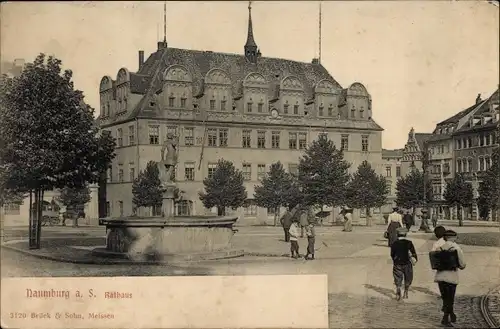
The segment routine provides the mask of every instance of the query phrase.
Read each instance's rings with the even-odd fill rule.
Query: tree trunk
[[[277,226],[278,208],[279,209],[278,207],[275,207],[274,212],[274,226]]]
[[[41,249],[41,228],[43,213],[43,188],[38,189],[39,201],[38,207],[37,224],[37,249]]]
[[[218,206],[217,208],[218,216],[225,216],[225,207],[220,207]]]
[[[366,208],[366,225],[370,227],[372,226],[372,219],[370,211],[370,208]]]

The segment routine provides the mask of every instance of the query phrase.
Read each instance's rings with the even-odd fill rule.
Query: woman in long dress
[[[388,245],[390,248],[392,244],[393,243],[398,239],[397,230],[398,228],[403,227],[402,218],[402,217],[398,212],[398,208],[394,206],[393,211],[389,216],[388,219],[387,233]]]
[[[344,209],[344,216],[345,220],[344,227],[343,231],[347,232],[351,232],[352,230],[352,208],[346,207]]]

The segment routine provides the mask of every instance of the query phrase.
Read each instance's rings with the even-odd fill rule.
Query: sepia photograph
[[[500,38],[499,1],[148,1],[2,2],[0,14],[0,122],[1,328],[498,328],[500,324]]]

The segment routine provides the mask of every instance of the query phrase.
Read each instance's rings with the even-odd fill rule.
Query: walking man
[[[413,218],[411,214],[410,214],[408,210],[406,210],[403,216],[402,221],[408,231],[410,231],[411,227],[413,224]]]
[[[457,243],[456,244],[457,233],[451,230],[446,230],[444,233],[444,242],[441,246],[437,248],[441,255],[439,256],[440,262],[440,268],[437,270],[434,281],[438,283],[438,285],[443,303],[442,311],[443,313],[441,324],[447,327],[453,327],[452,323],[456,322],[457,318],[454,312],[454,304],[456,289],[459,282],[458,269],[462,270],[465,269],[466,265],[463,252]]]
[[[396,286],[396,292],[397,300],[401,300],[401,289],[404,280],[404,290],[403,299],[407,299],[409,287],[411,286],[413,279],[413,265],[417,262],[418,258],[415,248],[412,241],[406,239],[407,230],[404,228],[397,229],[398,240],[391,245],[391,257],[393,261],[393,272],[394,282]]]

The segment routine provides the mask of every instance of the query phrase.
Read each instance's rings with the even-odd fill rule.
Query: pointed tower
[[[248,26],[247,39],[246,43],[244,47],[245,56],[249,62],[256,64],[257,60],[257,59],[260,55],[260,52],[254,39],[253,33],[253,29],[251,13],[251,1],[249,1],[249,7],[248,5],[249,15]]]

